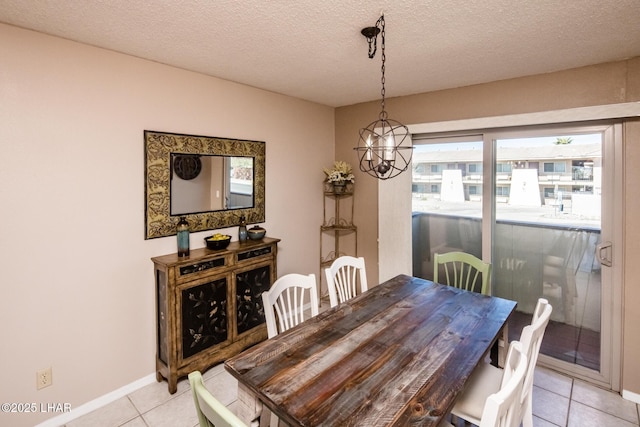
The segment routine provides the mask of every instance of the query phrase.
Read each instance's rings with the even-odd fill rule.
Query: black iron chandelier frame
[[[413,150],[411,143],[411,136],[407,127],[398,121],[389,118],[385,108],[385,64],[386,60],[385,49],[385,24],[384,15],[380,16],[374,27],[366,27],[361,32],[367,40],[369,46],[368,57],[373,58],[377,50],[377,35],[381,34],[381,111],[377,119],[364,128],[360,128],[358,146],[353,149],[358,152],[359,164],[359,169],[363,172],[382,180],[392,178],[407,170],[411,162]]]

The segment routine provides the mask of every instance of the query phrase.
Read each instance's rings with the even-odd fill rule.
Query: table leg
[[[502,337],[498,341],[498,367],[504,368],[509,345],[508,334],[508,325],[509,324],[505,323],[502,329]]]
[[[263,406],[259,399],[248,388],[242,384],[238,382],[238,399],[237,416],[248,426],[258,425],[260,421],[260,416],[263,411]]]

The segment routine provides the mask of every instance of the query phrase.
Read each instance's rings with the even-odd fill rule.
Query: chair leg
[[[527,398],[528,401],[523,415],[522,424],[523,427],[533,427],[532,406],[532,393],[529,393],[529,394]]]

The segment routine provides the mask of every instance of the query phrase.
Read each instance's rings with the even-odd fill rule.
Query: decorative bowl
[[[263,228],[258,226],[255,226],[247,230],[248,237],[252,240],[258,240],[262,239],[265,235],[267,231]]]
[[[225,249],[229,244],[231,240],[231,236],[229,235],[214,234],[214,235],[207,237],[204,239],[208,249],[213,250],[218,250]]]

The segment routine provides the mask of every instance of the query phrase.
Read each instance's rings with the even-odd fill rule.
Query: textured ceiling
[[[0,0],[0,22],[30,29],[331,106],[341,106],[378,99],[380,95],[380,47],[374,60],[368,59],[366,42],[360,31],[363,27],[372,26],[383,11],[386,22],[386,97],[392,97],[555,71],[640,56],[640,0],[421,0],[389,1],[363,0],[100,0]]]

